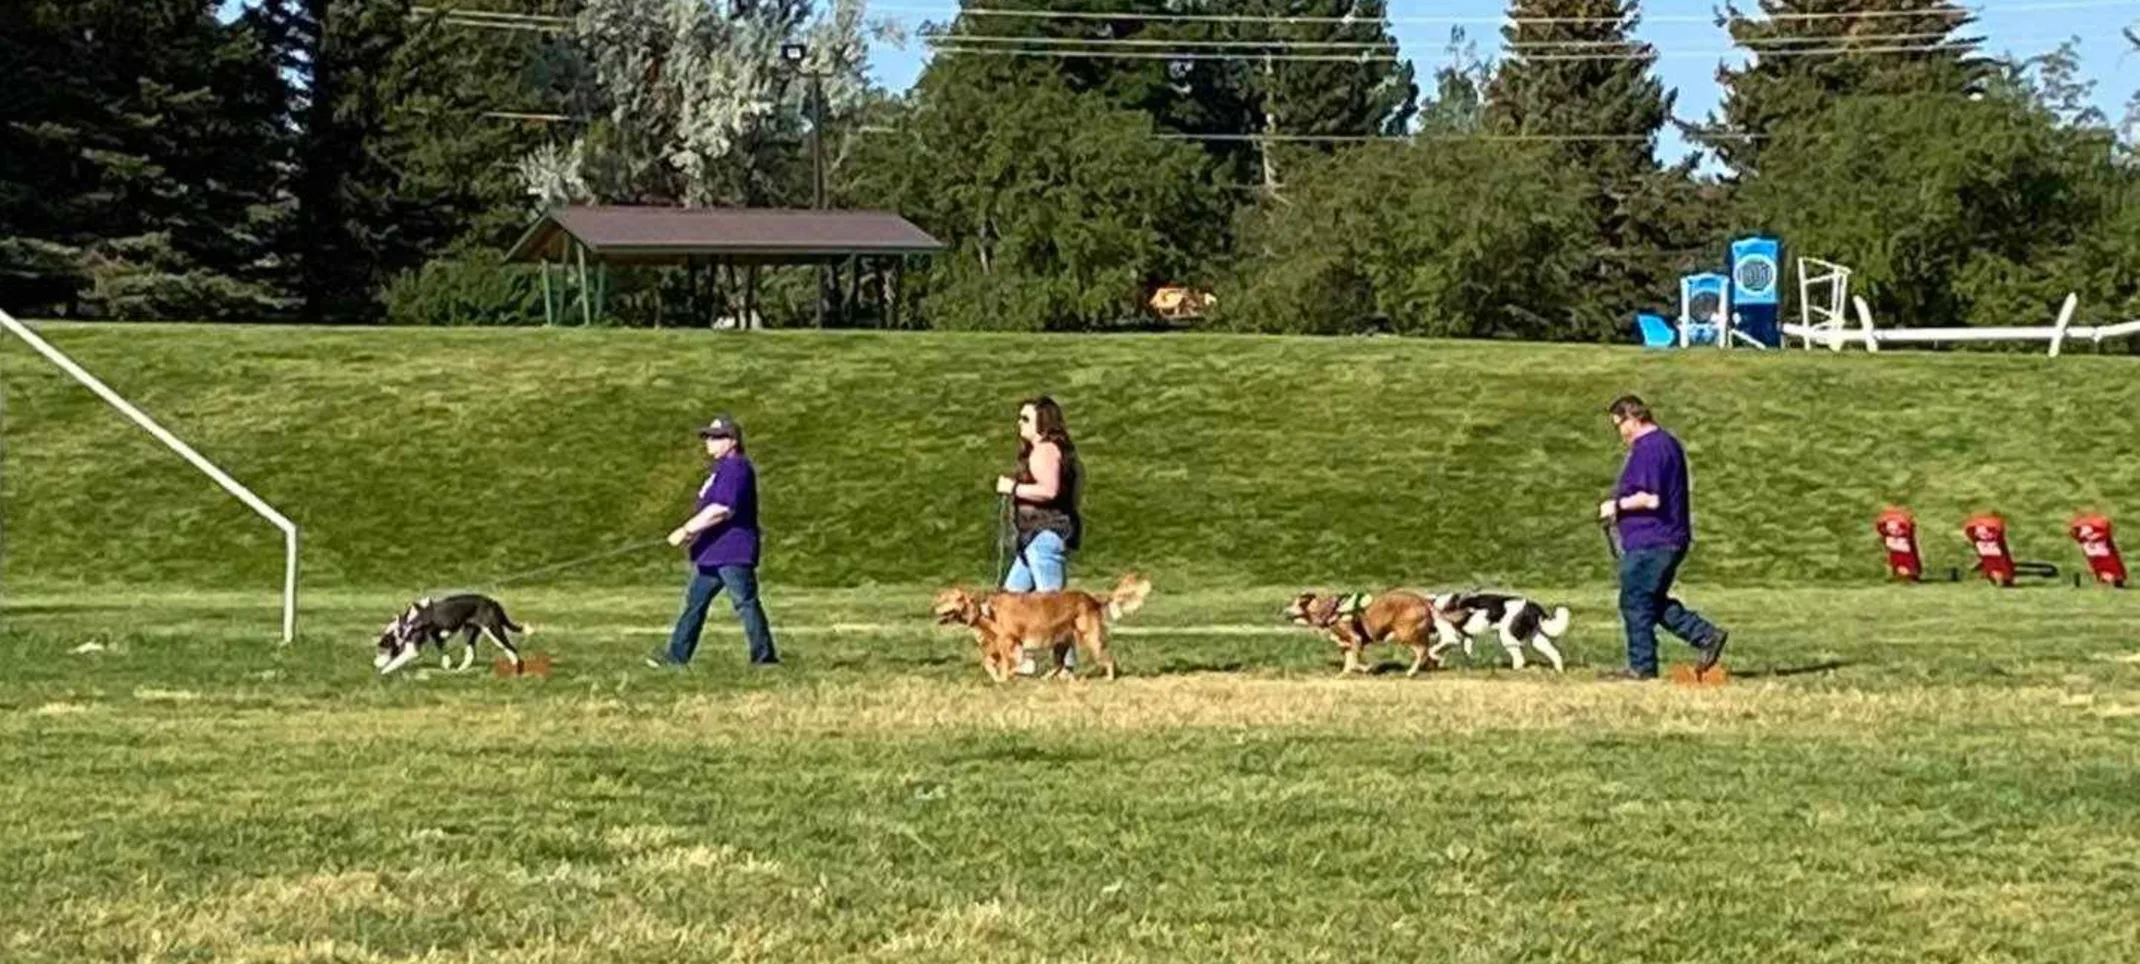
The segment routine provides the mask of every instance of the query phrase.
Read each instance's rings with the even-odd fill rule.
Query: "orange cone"
[[[1697,673],[1691,664],[1674,664],[1670,671],[1671,682],[1677,685],[1712,687],[1724,685],[1729,679],[1729,672],[1723,664],[1715,665],[1705,672]]]

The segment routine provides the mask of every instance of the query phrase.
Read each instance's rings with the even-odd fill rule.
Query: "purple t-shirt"
[[[1633,441],[1615,492],[1621,498],[1640,492],[1654,493],[1660,503],[1652,510],[1621,510],[1617,525],[1623,551],[1654,549],[1688,549],[1692,534],[1688,465],[1681,442],[1661,427]]]
[[[693,561],[699,567],[734,566],[755,566],[761,560],[754,465],[740,453],[732,453],[714,463],[712,472],[700,490],[694,513],[714,504],[726,505],[732,512],[726,519],[702,533],[691,543],[690,554]]]

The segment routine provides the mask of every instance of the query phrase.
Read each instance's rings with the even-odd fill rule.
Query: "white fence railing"
[[[1851,342],[1861,343],[1868,351],[1877,352],[1882,344],[2036,341],[2049,342],[2048,356],[2056,358],[2068,341],[2083,340],[2099,344],[2103,341],[2140,334],[2140,319],[2110,325],[2073,327],[2071,322],[2078,303],[2077,295],[2069,294],[2064,301],[2054,324],[2046,326],[2001,326],[1879,329],[1874,326],[1869,308],[1862,296],[1852,296],[1851,301],[1860,328],[1854,332],[1833,324],[1786,324],[1781,327],[1786,335],[1802,339],[1807,344],[1819,343],[1838,351]]]

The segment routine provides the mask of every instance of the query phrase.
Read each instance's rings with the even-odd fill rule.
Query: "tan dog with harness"
[[[1431,663],[1438,668],[1441,653],[1450,643],[1435,643],[1436,616],[1432,602],[1421,594],[1393,590],[1380,595],[1300,593],[1282,613],[1294,623],[1324,630],[1343,650],[1345,662],[1340,674],[1369,672],[1360,657],[1368,645],[1385,641],[1410,647],[1414,656],[1406,675],[1415,676]]]

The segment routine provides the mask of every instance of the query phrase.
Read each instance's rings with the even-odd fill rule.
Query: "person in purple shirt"
[[[1729,636],[1669,594],[1677,573],[1692,544],[1691,499],[1688,464],[1683,447],[1672,434],[1659,427],[1642,399],[1629,394],[1613,401],[1607,411],[1629,451],[1613,497],[1599,505],[1599,517],[1616,525],[1622,550],[1618,568],[1619,606],[1625,627],[1628,667],[1607,674],[1610,679],[1649,680],[1658,677],[1656,626],[1660,625],[1698,649],[1697,676],[1716,665]]]
[[[695,573],[686,590],[683,609],[672,631],[667,649],[648,656],[649,665],[659,667],[688,665],[696,650],[707,613],[715,595],[726,589],[748,642],[751,665],[774,666],[780,663],[758,593],[756,574],[761,548],[755,468],[745,454],[742,430],[731,417],[720,415],[698,432],[713,463],[708,477],[699,490],[693,515],[667,537],[670,546],[686,545]]]

